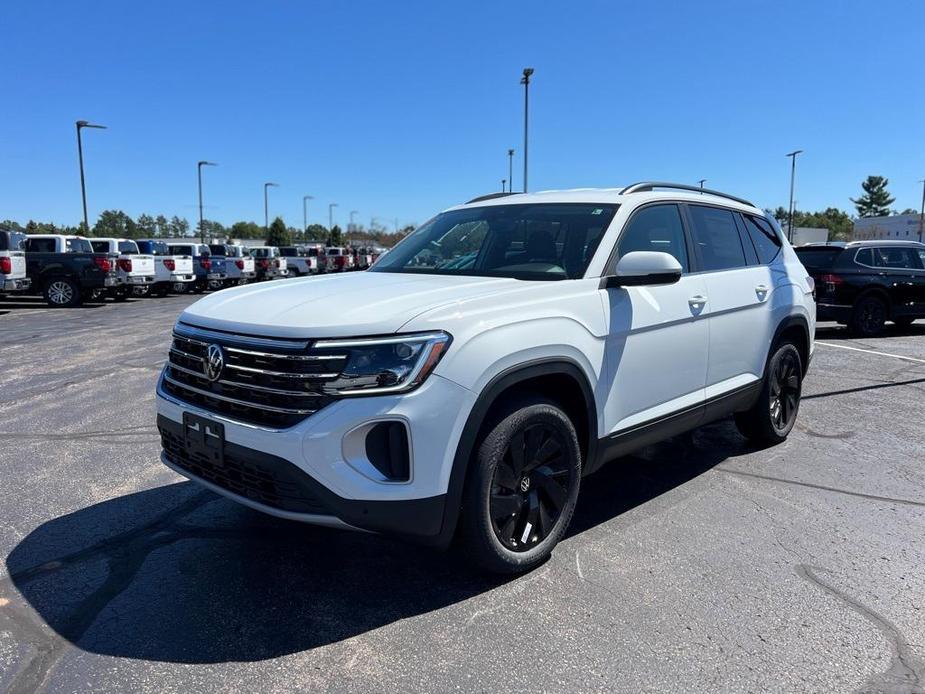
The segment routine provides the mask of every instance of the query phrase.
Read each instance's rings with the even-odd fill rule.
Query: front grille
[[[164,425],[160,429],[163,450],[170,462],[196,477],[212,483],[235,494],[277,509],[301,513],[323,514],[328,513],[317,499],[300,483],[299,476],[304,474],[291,464],[280,459],[268,464],[258,459],[236,454],[233,447],[226,445],[222,463],[192,452],[185,444],[182,437],[171,431]]]
[[[278,428],[293,426],[331,402],[335,399],[323,390],[324,384],[337,378],[346,365],[348,356],[344,351],[312,349],[307,341],[270,338],[250,338],[217,331],[208,331],[179,324],[175,330],[162,386],[171,396],[205,410],[247,423]],[[208,348],[213,344],[221,347],[225,365],[216,381],[212,381],[206,375]]]

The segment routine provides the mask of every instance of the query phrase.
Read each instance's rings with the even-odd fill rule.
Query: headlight
[[[328,394],[341,396],[395,393],[408,391],[420,385],[433,370],[450,344],[451,336],[443,331],[378,338],[339,340],[324,340],[314,343],[313,349],[343,349],[349,353],[347,364],[338,378],[325,383],[323,387]]]

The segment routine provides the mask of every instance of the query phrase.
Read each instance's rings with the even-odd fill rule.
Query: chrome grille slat
[[[255,384],[245,383],[220,378],[215,383],[237,388],[250,389],[280,395],[299,397],[314,397],[323,396],[324,393],[317,391],[297,391],[272,388]],[[180,372],[194,376],[198,378],[206,378],[204,373],[169,363],[169,367]]]
[[[284,428],[295,424],[333,401],[334,397],[324,391],[323,383],[338,378],[349,359],[349,349],[312,348],[312,342],[274,338],[258,338],[196,328],[179,323],[174,331],[167,367],[162,375],[164,392],[195,407],[248,424],[268,425],[274,428]],[[207,351],[212,344],[220,346],[225,357],[221,373],[214,382],[206,376]]]

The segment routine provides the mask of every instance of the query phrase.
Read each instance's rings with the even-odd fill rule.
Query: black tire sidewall
[[[889,308],[886,302],[882,299],[876,296],[864,296],[855,305],[851,319],[850,325],[851,331],[855,334],[863,336],[873,336],[882,332],[885,323],[888,317]],[[876,329],[872,330],[863,325],[861,319],[864,306],[870,304],[874,304],[879,305],[882,310],[882,319]]]
[[[475,458],[472,462],[464,496],[462,531],[466,544],[474,554],[472,558],[484,568],[501,573],[514,573],[528,570],[545,560],[564,535],[573,515],[580,486],[582,462],[576,431],[568,416],[554,403],[545,399],[533,398],[508,408],[488,431],[477,446]],[[571,474],[567,500],[551,533],[534,547],[522,552],[516,552],[504,547],[494,530],[489,508],[491,488],[496,468],[510,440],[517,431],[534,422],[548,424],[560,430],[568,444]]]

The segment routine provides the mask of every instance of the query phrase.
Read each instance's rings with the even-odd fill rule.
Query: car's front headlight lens
[[[451,342],[451,336],[444,332],[432,332],[385,337],[342,340],[325,340],[314,343],[313,349],[342,349],[349,353],[347,364],[337,379],[324,383],[325,392],[337,396],[366,395],[405,392],[419,386],[434,369]]]

